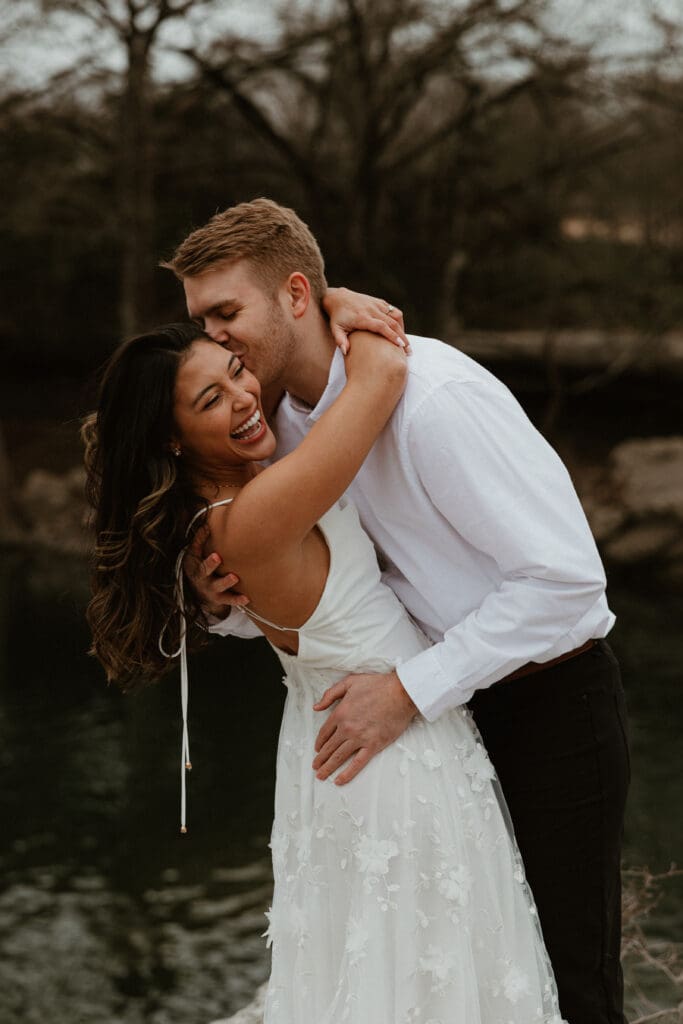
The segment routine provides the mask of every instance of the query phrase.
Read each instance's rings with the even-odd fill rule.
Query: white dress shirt
[[[531,423],[510,391],[488,371],[459,351],[437,340],[410,336],[413,351],[405,393],[347,492],[378,550],[384,579],[435,645],[397,667],[402,684],[422,714],[431,721],[529,661],[547,662],[609,632],[614,622],[605,597],[605,575],[591,532],[570,478],[561,460]],[[327,388],[314,410],[286,394],[277,412],[278,458],[292,450],[338,395],[346,381],[343,356],[338,350],[333,359]],[[233,614],[211,631],[256,636],[253,624]]]

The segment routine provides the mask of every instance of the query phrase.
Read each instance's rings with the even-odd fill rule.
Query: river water
[[[178,835],[180,730],[177,680],[174,676],[136,696],[123,696],[105,686],[99,666],[85,654],[88,640],[82,614],[87,592],[83,565],[49,555],[34,559],[3,551],[0,575],[0,763],[2,767],[0,865],[0,1024],[205,1024],[240,1007],[267,973],[263,912],[269,903],[270,871],[266,848],[272,807],[275,750],[284,690],[276,660],[263,642],[217,641],[192,659],[190,715],[193,769],[189,782],[189,834]],[[662,871],[683,854],[683,779],[680,736],[683,731],[681,599],[634,580],[611,587],[611,602],[620,619],[611,639],[622,661],[631,715],[633,778],[626,833],[625,864]],[[654,941],[670,941],[683,934],[683,885],[669,882],[648,926]]]

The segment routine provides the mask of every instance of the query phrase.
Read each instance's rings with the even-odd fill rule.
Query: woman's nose
[[[237,381],[232,381],[232,401],[233,407],[238,409],[245,408],[253,404],[254,398],[253,394],[246,388]]]

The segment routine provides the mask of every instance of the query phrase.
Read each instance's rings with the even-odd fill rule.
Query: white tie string
[[[179,636],[179,644],[177,650],[171,654],[167,653],[162,643],[169,624],[165,625],[159,637],[158,646],[163,656],[172,659],[180,657],[180,679],[182,726],[181,763],[180,767],[181,775],[180,833],[187,834],[186,815],[186,773],[192,770],[189,746],[188,713],[189,693],[189,679],[187,657],[187,625],[185,614],[183,570],[183,563],[187,548],[183,548],[177,558],[175,568],[176,599],[180,617]],[[215,502],[200,510],[192,517],[186,531],[186,537],[197,519],[206,513],[209,509],[231,503],[233,498]]]
[[[164,656],[173,659],[180,657],[180,677],[182,728],[181,757],[181,788],[180,831],[183,835],[187,833],[186,817],[186,772],[192,769],[190,758],[188,722],[189,682],[187,659],[187,628],[184,609],[183,561],[185,554],[184,548],[178,556],[175,567],[176,597],[180,617],[179,630],[179,645],[176,651],[170,654],[164,649],[163,642],[164,636],[168,627],[165,626],[159,638],[159,649]],[[191,526],[197,517],[190,522]]]

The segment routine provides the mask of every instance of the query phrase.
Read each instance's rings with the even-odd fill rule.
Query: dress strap
[[[253,619],[281,632],[292,632],[299,633],[299,627],[286,627],[276,624],[252,611],[242,606],[237,606],[241,612]]]
[[[186,773],[192,770],[189,747],[188,716],[189,680],[187,658],[187,628],[185,616],[183,562],[187,548],[187,544],[178,554],[175,567],[175,591],[177,606],[180,617],[180,631],[179,646],[173,654],[168,654],[163,645],[164,637],[167,627],[163,628],[158,641],[159,649],[164,656],[173,659],[180,657],[180,680],[182,724],[181,763],[180,767],[181,777],[181,806],[180,811],[181,833],[187,833],[186,820]],[[212,503],[198,511],[191,519],[186,530],[187,537],[195,522],[210,509],[231,503],[235,499],[229,498]]]
[[[232,497],[211,503],[205,507],[197,511],[190,521],[185,534],[189,534],[189,531],[197,520],[208,511],[213,508],[226,505],[231,503],[235,500]]]

